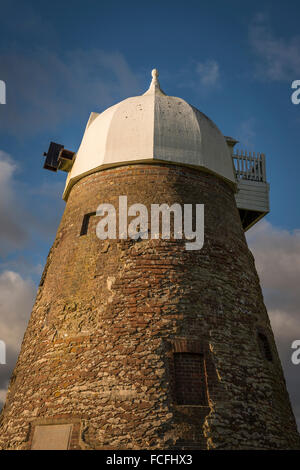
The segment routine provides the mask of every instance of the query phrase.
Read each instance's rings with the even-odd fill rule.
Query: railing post
[[[258,169],[259,171],[258,165],[257,158],[255,154],[255,152],[252,152],[253,165],[254,171],[254,179],[256,180],[258,177],[259,179],[258,174]]]
[[[242,171],[242,175],[244,175],[244,170],[245,172],[244,165],[245,167],[244,162],[244,157],[243,150],[241,150],[241,157]]]
[[[262,167],[263,179],[262,179],[265,183],[266,179],[266,169],[265,154],[261,154],[262,163]]]
[[[257,154],[257,163],[258,177],[258,181],[261,181],[262,180],[261,169],[261,155],[259,154]]]

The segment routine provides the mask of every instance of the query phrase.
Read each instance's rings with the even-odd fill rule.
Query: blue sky
[[[297,13],[300,9],[298,2],[289,1],[289,8],[282,8],[282,2],[251,2],[189,1],[184,5],[178,1],[126,2],[73,1],[69,2],[3,2],[0,23],[0,78],[7,82],[7,105],[0,108],[0,147],[21,164],[16,177],[23,182],[36,185],[38,181],[52,185],[63,180],[64,175],[45,174],[42,169],[42,154],[51,139],[64,143],[69,148],[77,150],[90,110],[100,111],[128,96],[141,93],[148,87],[151,68],[159,68],[161,84],[168,94],[182,97],[210,116],[217,124],[225,135],[232,135],[241,141],[240,147],[266,153],[268,174],[271,185],[271,212],[268,218],[273,224],[291,229],[298,227],[300,215],[297,210],[298,178],[300,167],[298,152],[300,117],[300,107],[291,103],[291,82],[297,78],[300,60]]]
[[[77,151],[90,111],[100,112],[126,97],[143,93],[149,86],[151,68],[159,69],[161,87],[167,94],[182,97],[213,119],[225,135],[231,135],[240,141],[239,148],[266,153],[267,173],[271,188],[270,197],[271,211],[263,225],[248,238],[256,256],[268,306],[274,312],[279,311],[274,302],[274,292],[282,289],[282,298],[286,298],[286,304],[280,306],[280,319],[287,318],[300,333],[300,322],[297,316],[300,300],[293,291],[289,291],[300,271],[299,248],[300,213],[299,208],[299,182],[300,168],[299,147],[300,107],[291,103],[291,82],[300,78],[300,62],[299,1],[264,1],[147,1],[13,1],[0,1],[0,79],[7,83],[7,104],[0,106],[0,274],[7,292],[16,283],[26,292],[28,308],[48,252],[54,238],[64,205],[61,196],[66,174],[43,171],[43,154],[51,140],[64,144],[66,148]],[[300,414],[300,402],[296,395],[296,378],[300,373],[293,367],[288,374],[294,402]],[[288,286],[278,286],[271,272],[276,268],[285,277],[292,276]],[[273,241],[276,248],[269,252],[266,240]],[[18,348],[12,346],[12,358]]]

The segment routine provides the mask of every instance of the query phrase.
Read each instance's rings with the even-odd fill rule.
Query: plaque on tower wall
[[[71,435],[72,428],[72,424],[62,424],[60,425],[42,425],[36,426],[33,435],[32,450],[67,450],[69,447],[69,443]]]

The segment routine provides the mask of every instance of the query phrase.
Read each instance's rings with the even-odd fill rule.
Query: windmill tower
[[[269,320],[264,303],[252,255],[247,246],[243,232],[268,212],[268,186],[266,179],[264,155],[233,154],[234,139],[224,137],[212,121],[182,99],[168,96],[160,89],[157,72],[153,70],[150,88],[144,95],[126,99],[100,114],[92,113],[87,124],[81,145],[76,154],[53,142],[46,155],[45,168],[68,172],[64,195],[66,207],[45,267],[0,421],[0,448],[12,449],[299,449],[299,438]],[[119,216],[119,196],[127,196],[128,206],[136,203],[143,204],[150,214],[152,205],[204,204],[204,246],[198,250],[186,250],[185,239],[141,238],[118,237],[101,241],[96,235],[97,207],[102,203],[112,204]]]

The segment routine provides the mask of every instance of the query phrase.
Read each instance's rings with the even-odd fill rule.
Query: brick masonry
[[[35,425],[73,423],[70,449],[289,449],[300,448],[297,430],[252,254],[248,249],[231,187],[214,175],[192,169],[164,164],[136,165],[98,171],[81,179],[71,190],[55,241],[50,251],[17,363],[10,384],[8,396],[0,420],[0,449],[30,449]],[[101,202],[112,203],[117,209],[119,195],[128,195],[128,204],[143,203],[150,209],[150,203],[205,204],[205,243],[201,251],[185,251],[185,240],[98,240],[95,229],[99,218],[91,215],[83,234],[82,225],[85,214],[94,213]],[[207,401],[196,405],[179,405],[178,401],[175,356],[180,353],[189,357],[201,357],[203,362],[193,379],[205,393]],[[267,359],[259,341],[259,333],[266,336],[273,360]]]

